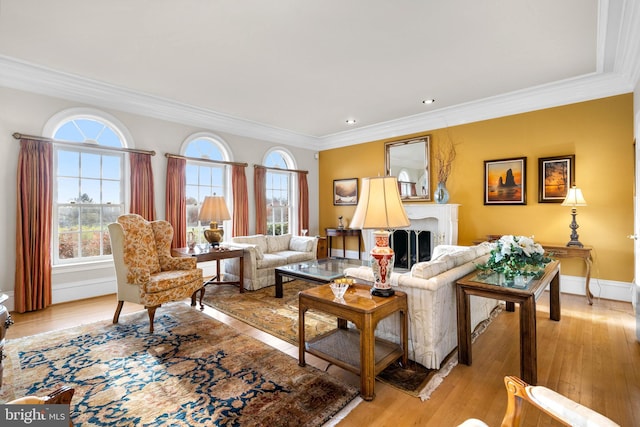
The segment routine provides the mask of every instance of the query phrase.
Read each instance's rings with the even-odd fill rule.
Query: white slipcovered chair
[[[173,236],[173,228],[168,221],[156,221],[148,222],[138,214],[128,214],[118,217],[117,222],[108,225],[117,279],[117,297],[118,303],[112,323],[118,323],[119,317],[124,301],[132,302],[143,305],[148,310],[151,333],[154,329],[153,323],[156,309],[164,303],[183,299],[193,296],[194,292],[203,286],[203,278],[202,269],[196,267],[196,257],[172,257],[170,247]]]
[[[507,408],[501,427],[517,427],[521,425],[523,402],[525,401],[564,425],[574,427],[614,427],[619,425],[603,415],[572,400],[548,388],[541,386],[533,386],[514,376],[506,376],[504,380],[508,398]],[[489,427],[483,422],[476,419],[469,419],[457,427]]]

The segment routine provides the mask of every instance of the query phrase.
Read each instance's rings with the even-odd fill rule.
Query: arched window
[[[206,160],[230,161],[230,149],[221,138],[209,133],[199,133],[189,137],[183,145],[182,154],[187,157],[204,159],[201,161],[188,159],[186,167],[187,231],[193,231],[198,244],[205,243],[203,232],[197,231],[208,227],[208,223],[201,223],[198,219],[198,214],[205,197],[212,195],[224,196],[230,213],[232,209],[228,195],[228,166],[224,164],[211,162]]]
[[[272,235],[280,235],[289,233],[295,229],[292,219],[296,216],[292,214],[295,202],[293,195],[293,182],[291,172],[268,169],[266,174],[267,230],[267,234]],[[282,149],[274,149],[268,153],[263,164],[270,168],[291,169],[295,168],[293,157],[287,152]]]
[[[54,143],[54,191],[53,214],[53,265],[68,264],[111,259],[111,249],[107,226],[125,212],[125,153],[106,149],[103,147],[127,147],[124,127],[114,118],[102,112],[85,109],[74,109],[64,111],[50,119],[45,128],[45,135],[68,143],[60,144]]]

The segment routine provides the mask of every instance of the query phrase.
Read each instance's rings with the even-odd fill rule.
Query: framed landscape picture
[[[539,186],[538,203],[562,203],[567,194],[569,188],[575,184],[575,155],[560,156],[543,158],[539,158]]]
[[[333,204],[337,206],[340,205],[357,205],[358,195],[358,178],[351,178],[349,179],[341,179],[333,181]]]
[[[485,179],[484,186],[484,205],[526,205],[526,157],[519,157],[519,158],[492,160],[484,161],[484,175]]]

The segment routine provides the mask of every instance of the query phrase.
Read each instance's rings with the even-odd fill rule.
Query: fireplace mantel
[[[404,207],[411,224],[407,227],[403,227],[402,229],[426,231],[430,231],[432,240],[431,248],[441,244],[457,245],[458,239],[458,212],[459,204],[410,203],[405,203]],[[362,230],[362,235],[365,248],[365,254],[368,254],[371,249],[374,245],[373,230]]]

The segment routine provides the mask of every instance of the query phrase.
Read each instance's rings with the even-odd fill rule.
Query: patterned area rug
[[[0,391],[0,404],[28,394],[46,394],[63,384],[76,388],[71,407],[71,418],[75,425],[90,426],[193,426],[197,425],[238,426],[264,425],[275,426],[321,426],[359,395],[359,390],[313,367],[300,367],[295,359],[253,338],[238,333],[233,329],[182,303],[173,303],[158,309],[154,334],[149,334],[146,311],[122,316],[118,325],[106,321],[24,338],[7,341],[3,387]]]
[[[300,291],[316,286],[300,280],[294,280],[283,284],[284,298],[275,298],[275,290],[273,286],[254,291],[246,291],[241,295],[237,287],[212,285],[206,287],[204,302],[220,311],[290,343],[297,346],[298,342],[298,301],[297,296]],[[411,360],[407,367],[401,367],[394,363],[378,375],[378,379],[406,393],[424,400],[428,399],[430,394],[457,363],[457,353],[453,352],[443,363],[440,370],[429,369]],[[321,312],[310,310],[305,316],[305,336],[311,338],[332,330],[336,328],[336,318]]]

